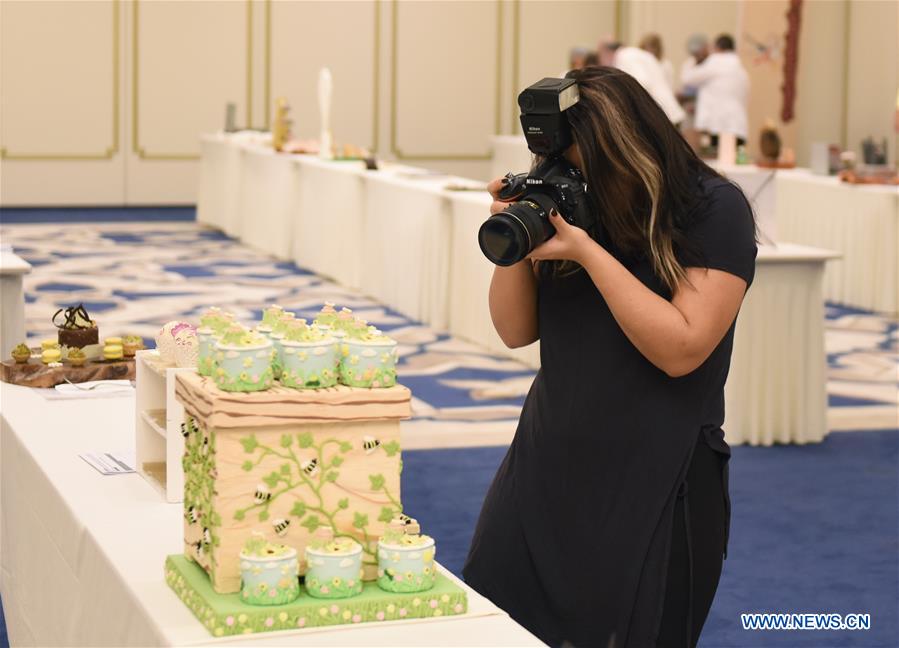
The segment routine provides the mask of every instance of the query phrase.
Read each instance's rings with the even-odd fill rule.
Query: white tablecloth
[[[291,216],[294,220],[293,240],[291,257],[296,264],[330,278],[347,287],[357,289],[361,287],[363,260],[363,240],[361,236],[365,221],[365,171],[363,162],[325,162],[311,156],[296,156],[293,170],[294,182],[297,187],[297,204],[291,208]]]
[[[844,183],[833,177],[817,176],[802,169],[778,172],[776,190],[777,194],[776,215],[781,239],[806,245],[825,247],[840,252],[843,258],[829,264],[824,276],[824,294],[827,299],[843,304],[890,314],[899,314],[899,188],[886,186],[857,186]]]
[[[367,176],[365,196],[365,223],[362,232],[362,251],[363,267],[361,285],[362,291],[404,314],[440,330],[447,329],[448,288],[450,259],[451,217],[443,186],[447,178],[433,179],[427,177],[414,179],[379,173]]]
[[[826,263],[835,256],[823,250],[790,244],[780,244],[776,247],[760,246],[754,281],[745,299],[737,320],[730,371],[725,388],[726,419],[724,426],[727,441],[731,444],[771,445],[775,443],[805,443],[822,441],[827,433],[826,359],[824,341],[824,306],[821,286]]]
[[[13,348],[26,340],[25,331],[24,306],[23,276],[31,272],[31,265],[12,251],[8,249],[0,249],[0,354],[4,359],[8,358]]]
[[[215,640],[162,580],[165,556],[182,551],[182,505],[165,503],[153,487],[136,474],[104,477],[77,456],[81,452],[133,449],[133,398],[48,402],[28,388],[0,384],[2,403],[2,460],[0,586],[11,645],[128,646],[222,644],[230,640]],[[437,620],[384,623],[257,635],[238,639],[241,645],[331,645],[378,646],[475,645],[517,646],[543,645],[480,595],[468,589],[469,613]]]
[[[279,154],[269,147],[255,146],[244,146],[240,148],[241,159],[239,177],[238,208],[238,238],[253,247],[282,259],[289,259],[293,250],[295,209],[298,199],[298,188],[293,174],[294,162],[292,157]]]
[[[197,208],[197,218],[198,222],[220,229],[230,236],[241,237],[241,227],[239,207],[241,180],[242,159],[241,144],[261,144],[265,139],[265,135],[253,132],[230,134],[219,133],[201,136],[201,156]]]

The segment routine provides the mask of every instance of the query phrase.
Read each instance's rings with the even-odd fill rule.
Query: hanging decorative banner
[[[786,15],[787,19],[787,30],[785,40],[785,48],[782,92],[783,100],[781,114],[781,121],[788,124],[794,117],[794,112],[796,89],[796,80],[798,65],[798,55],[802,0],[790,0],[789,8]]]

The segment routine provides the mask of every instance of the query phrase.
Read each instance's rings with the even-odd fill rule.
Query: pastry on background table
[[[51,320],[58,330],[58,344],[61,346],[82,348],[92,344],[97,344],[99,340],[98,329],[96,322],[92,320],[83,305],[83,303],[77,306],[61,309],[54,314]]]

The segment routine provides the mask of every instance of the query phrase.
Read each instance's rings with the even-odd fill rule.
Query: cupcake
[[[254,532],[253,536],[247,541],[239,555],[241,574],[240,601],[252,605],[281,605],[293,602],[299,596],[300,590],[298,576],[298,563],[296,550],[288,545],[268,543],[260,533]]]
[[[142,337],[140,336],[131,335],[123,337],[123,349],[125,357],[134,357],[137,351],[145,348]]]
[[[87,359],[86,355],[82,350],[77,348],[73,348],[68,351],[67,358],[68,362],[74,367],[80,367],[84,365]]]
[[[12,357],[17,364],[23,364],[27,363],[31,355],[31,351],[27,345],[23,343],[19,343],[11,352]]]
[[[283,361],[283,352],[281,344],[283,340],[289,325],[295,320],[295,314],[291,312],[283,312],[280,316],[274,323],[269,338],[272,341],[275,353],[272,362],[274,377],[280,380]]]
[[[197,331],[197,369],[200,374],[206,376],[212,376],[215,369],[215,356],[214,345],[221,336],[223,332],[233,321],[233,316],[216,307],[211,307],[204,312],[200,319],[200,325]]]
[[[378,543],[378,586],[385,591],[409,593],[428,590],[433,587],[436,579],[436,569],[434,560],[436,549],[433,538],[419,533],[408,533],[405,522],[401,520],[393,520]]]
[[[333,531],[329,528],[320,528],[305,550],[306,571],[305,576],[305,588],[308,594],[315,598],[335,599],[352,597],[361,593],[363,589],[362,545],[348,537],[333,538]]]
[[[276,304],[272,304],[263,311],[262,321],[256,328],[256,330],[268,336],[272,333],[274,327],[284,312],[283,308]]]
[[[317,389],[331,387],[337,384],[337,344],[334,338],[316,327],[309,327],[304,320],[300,319],[288,324],[284,337],[280,342],[281,350],[281,375],[280,380],[283,385],[299,389]]]
[[[340,343],[340,382],[350,387],[378,388],[391,387],[396,384],[397,343],[374,327],[367,327],[363,330],[357,323],[347,329],[347,335]]]
[[[271,363],[274,352],[272,342],[261,334],[248,330],[240,324],[232,324],[224,333],[222,337],[215,345],[215,357],[216,367],[213,378],[217,386],[224,391],[245,392],[265,390],[272,386],[273,374]]]

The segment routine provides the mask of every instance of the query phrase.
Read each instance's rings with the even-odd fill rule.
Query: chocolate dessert
[[[98,328],[95,321],[90,318],[82,303],[77,306],[58,310],[54,315],[52,319],[53,324],[58,327],[58,341],[61,346],[82,348],[89,345],[97,344],[99,339]]]

